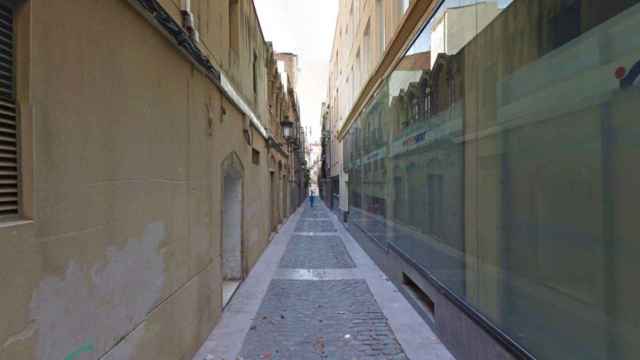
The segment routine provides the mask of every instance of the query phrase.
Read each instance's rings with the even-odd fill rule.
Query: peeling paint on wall
[[[129,239],[125,247],[120,249],[114,247],[107,249],[107,263],[94,265],[90,268],[80,265],[73,260],[69,262],[63,279],[56,277],[48,277],[42,280],[32,299],[31,306],[32,317],[36,322],[38,330],[38,359],[63,359],[71,352],[88,343],[95,344],[96,351],[106,351],[142,321],[160,298],[164,283],[164,260],[159,251],[159,246],[167,237],[165,225],[160,222],[146,225],[142,239]],[[91,358],[97,358],[99,354],[92,354]]]
[[[30,338],[33,336],[36,330],[35,322],[32,321],[24,330],[19,333],[9,337],[5,342],[2,347],[7,348],[13,344],[16,343],[24,341]]]

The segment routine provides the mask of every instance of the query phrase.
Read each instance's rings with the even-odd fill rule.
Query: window
[[[346,44],[350,44],[351,40],[351,39],[349,35],[349,26],[348,22],[345,26],[345,41],[348,43]]]
[[[347,77],[345,83],[345,87],[349,89],[348,90],[347,94],[345,94],[346,100],[348,100],[343,103],[342,114],[343,115],[345,115],[346,111],[345,109],[349,106],[350,106],[350,95],[352,91],[351,92],[350,83],[350,79],[351,78]]]
[[[355,63],[356,69],[355,67],[354,82],[354,87],[356,90],[360,87],[362,79],[361,72],[362,74],[361,57],[361,53],[359,47],[356,53]]]
[[[252,161],[254,165],[260,165],[260,151],[254,148],[252,150]]]
[[[352,64],[351,71],[351,95],[350,97],[349,112],[351,107],[355,101],[356,85],[355,73],[355,69],[353,65]]]
[[[18,216],[19,210],[18,132],[15,96],[14,71],[14,10],[0,2],[0,217],[7,217]]]
[[[258,79],[257,80],[258,62],[258,57],[254,49],[253,54],[253,62],[252,66],[253,78],[253,89],[254,95],[257,95],[258,83],[257,85]]]
[[[443,182],[443,176],[440,174],[429,174],[427,182],[428,192],[428,200],[427,200],[429,232],[433,235],[443,238],[445,235],[443,231],[444,227],[444,214],[443,193],[444,189]]]
[[[239,47],[239,15],[240,17],[239,8],[239,0],[229,0],[229,49],[237,54]]]
[[[416,122],[419,121],[420,117],[419,99],[416,97],[412,100],[411,115],[411,120],[412,122]]]
[[[353,14],[354,18],[354,22],[353,22],[355,30],[356,29],[358,29],[359,21],[360,8],[359,0],[354,0],[354,4],[353,6],[354,12]]]
[[[552,32],[552,48],[554,49],[561,46],[580,35],[581,31],[580,26],[581,21],[580,6],[580,1],[572,1],[569,5],[562,8],[557,15],[554,16],[549,20]]]
[[[342,104],[340,97],[340,93],[339,89],[336,89],[336,103],[334,111],[335,111],[332,128],[334,131],[336,126],[335,126],[338,122],[341,115],[341,109],[340,107]]]
[[[370,20],[367,20],[364,32],[363,40],[362,63],[361,71],[362,71],[364,81],[366,81],[369,75],[370,61],[371,55],[370,57],[371,48],[370,43],[371,39],[370,34]]]
[[[385,48],[385,24],[384,9],[384,5],[383,0],[376,0],[376,8],[377,26],[378,32],[379,56],[382,58]]]
[[[349,15],[349,20],[353,20],[350,22],[353,24],[354,22],[352,21],[355,20],[354,13],[354,4],[355,0],[351,4]],[[355,29],[355,26],[354,27]]]
[[[428,119],[430,118],[432,109],[431,108],[431,88],[429,87],[427,87],[425,94],[425,105],[424,103],[425,111],[425,118]]]

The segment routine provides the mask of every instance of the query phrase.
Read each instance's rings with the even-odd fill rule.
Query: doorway
[[[288,214],[287,197],[287,193],[286,189],[287,183],[286,175],[282,174],[281,187],[281,222],[284,222]]]
[[[222,230],[222,264],[223,284],[222,288],[223,300],[223,308],[228,303],[243,279],[244,273],[242,224],[243,220],[243,183],[242,168],[240,163],[234,153],[227,158],[223,164],[223,183]]]
[[[270,171],[270,209],[269,213],[271,228],[270,227],[271,232],[275,232],[277,228],[277,222],[275,218],[276,206],[276,201],[275,178],[274,171]]]

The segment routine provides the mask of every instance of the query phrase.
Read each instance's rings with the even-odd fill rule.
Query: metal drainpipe
[[[183,19],[183,26],[187,31],[191,37],[191,38],[195,43],[199,43],[199,34],[197,30],[193,13],[191,7],[191,0],[182,0],[181,7],[181,12]]]

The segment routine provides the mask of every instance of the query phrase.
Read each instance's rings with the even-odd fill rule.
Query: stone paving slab
[[[311,359],[360,360],[380,359],[391,360],[407,358],[389,326],[385,317],[364,280],[324,280],[314,281],[273,279],[242,346],[239,359],[280,359],[303,360]]]
[[[305,220],[301,219],[297,224],[294,231],[298,233],[299,232],[305,232],[324,233],[337,232],[336,228],[331,220]]]
[[[297,269],[329,269],[352,268],[356,267],[354,263],[346,249],[342,240],[339,236],[332,235],[328,236],[317,236],[299,235],[297,234],[292,237],[280,262],[280,268]]]
[[[361,278],[356,269],[352,268],[334,269],[296,269],[278,268],[274,274],[274,278],[281,279],[304,280],[334,280],[357,279]]]
[[[326,210],[313,208],[315,209],[306,208],[303,212],[301,216],[301,219],[329,219],[329,214]]]

